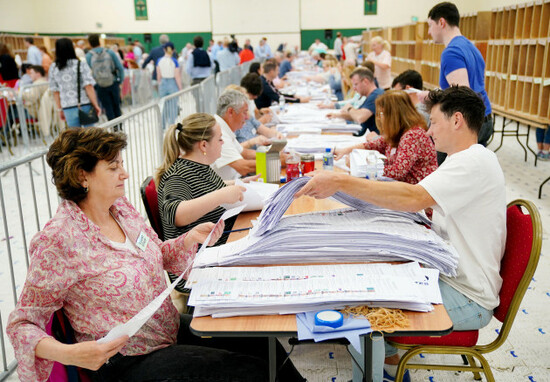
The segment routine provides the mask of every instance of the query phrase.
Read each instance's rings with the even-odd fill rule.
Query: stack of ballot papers
[[[432,230],[425,226],[431,222],[422,214],[394,211],[383,209],[341,193],[334,194],[334,199],[353,207],[344,209],[282,216],[292,201],[295,194],[309,178],[303,177],[289,183],[277,191],[266,204],[250,234],[242,239],[219,246],[206,249],[202,255],[196,257],[194,267],[261,264],[307,263],[316,262],[383,261],[397,261],[410,260],[417,261],[435,269],[448,276],[455,276],[458,263],[458,254],[455,249]]]
[[[361,130],[361,126],[357,124],[348,124],[339,120],[328,120],[323,123],[319,122],[315,123],[302,123],[280,124],[276,124],[276,129],[280,132],[288,135],[311,134],[319,134],[323,132],[344,133],[353,133]]]
[[[363,137],[356,137],[349,135],[328,135],[306,134],[302,134],[295,138],[289,138],[285,150],[294,150],[301,153],[324,153],[326,148],[336,149],[340,149],[355,145],[366,141]]]
[[[195,307],[194,316],[227,317],[241,315],[292,314],[309,311],[328,309],[341,309],[347,306],[367,305],[375,307],[397,308],[425,312],[433,310],[432,303],[441,304],[441,298],[438,281],[438,270],[421,268],[417,262],[396,265],[384,264],[350,264],[261,267],[218,267],[192,270],[185,287],[192,289],[188,304]]]

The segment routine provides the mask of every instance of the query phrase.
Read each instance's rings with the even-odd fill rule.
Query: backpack
[[[103,49],[99,52],[91,50],[92,57],[91,58],[91,66],[92,74],[98,86],[103,87],[108,87],[112,85],[115,81],[115,66],[113,61],[109,53],[106,49]]]

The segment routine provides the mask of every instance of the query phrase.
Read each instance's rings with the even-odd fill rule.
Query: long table
[[[275,353],[276,337],[283,336],[295,336],[297,332],[296,317],[292,315],[271,315],[230,317],[226,318],[198,317],[193,318],[190,328],[195,335],[206,337],[239,337],[246,336],[269,337],[269,369],[270,381],[275,381],[276,373]],[[410,323],[409,327],[402,329],[397,327],[383,332],[384,336],[441,336],[452,332],[452,323],[443,305],[435,305],[433,311],[428,313],[405,311]],[[307,196],[304,196],[293,201],[286,213],[288,215],[306,212],[329,210],[345,207],[343,204],[329,199],[318,200]],[[372,381],[372,336],[366,335],[363,352],[365,363],[364,381]],[[234,225],[233,230],[250,227],[251,221],[259,216],[259,211],[240,214]],[[237,240],[247,235],[248,231],[232,232],[228,241]]]

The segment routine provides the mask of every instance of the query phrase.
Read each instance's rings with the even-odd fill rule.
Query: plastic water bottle
[[[281,112],[284,112],[285,104],[285,97],[282,95],[280,95],[279,100],[279,107]]]
[[[325,152],[323,155],[323,169],[325,170],[332,171],[333,169],[334,163],[334,159],[333,154],[330,148],[327,148],[326,147]]]

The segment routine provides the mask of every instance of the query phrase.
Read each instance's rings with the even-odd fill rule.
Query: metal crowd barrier
[[[132,69],[125,71],[126,75],[121,88],[121,94],[122,106],[125,107],[137,108],[150,103],[154,99],[158,99],[158,94],[152,82],[152,75],[148,70],[142,69]]]
[[[218,94],[218,89],[216,85],[216,80],[214,74],[200,83],[200,97],[201,95],[200,112],[212,114],[216,114]]]
[[[51,181],[51,172],[45,161],[46,147],[39,151],[22,157],[17,160],[0,165],[0,255],[0,318],[0,353],[2,361],[2,368],[0,372],[0,381],[5,379],[14,371],[17,364],[14,356],[13,349],[6,336],[5,331],[8,315],[14,308],[19,294],[24,283],[29,264],[28,245],[33,237],[53,215],[58,205],[58,200],[55,188]]]
[[[171,125],[181,120],[189,115],[200,111],[200,91],[199,84],[182,90],[162,98],[163,103],[162,106],[162,125],[163,129],[167,129]]]
[[[1,142],[0,153],[5,157],[8,153],[12,155],[20,155],[28,153],[31,146],[47,146],[65,127],[65,122],[60,120],[59,116],[55,109],[55,103],[47,82],[22,86],[18,93],[12,88],[0,88],[0,138]],[[7,151],[3,151],[2,145],[6,147]]]
[[[127,136],[127,147],[122,153],[125,167],[130,176],[126,185],[126,196],[132,204],[144,217],[147,216],[141,200],[140,190],[140,186],[145,178],[152,175],[161,162],[162,155],[163,130],[161,127],[161,114],[158,104],[153,103],[135,110],[130,113],[117,118],[102,124],[99,127],[111,129],[113,131],[123,131]]]
[[[0,164],[0,287],[0,357],[2,361],[0,372],[0,381],[6,379],[15,369],[17,364],[11,346],[5,334],[8,315],[13,309],[24,282],[29,264],[28,245],[31,239],[53,215],[59,203],[55,187],[50,180],[51,172],[45,162],[46,148],[42,148],[37,152]],[[130,175],[126,194],[129,200],[144,217],[146,216],[140,193],[140,184],[149,176],[153,175],[162,160],[163,126],[163,116],[158,102],[154,101],[116,119],[98,126],[116,131],[121,130],[127,134],[128,140],[127,148],[122,152],[125,166]],[[163,98],[165,109],[172,107],[166,118],[173,123],[195,112],[203,112],[215,114],[218,90],[215,77],[211,76],[196,86],[190,87],[174,94]],[[34,106],[30,99],[23,101],[24,95],[19,103],[13,90],[0,89],[0,105],[5,104],[6,113],[2,120],[2,128],[5,120],[7,131],[17,119],[15,114],[32,116],[38,110],[38,126],[40,137],[47,137],[40,122],[40,106]],[[43,91],[39,86],[23,88],[23,94]],[[50,126],[50,134],[52,138],[59,133]],[[238,67],[235,71],[240,73],[242,68]],[[22,129],[22,136],[28,130]],[[232,74],[234,81],[237,74]]]

